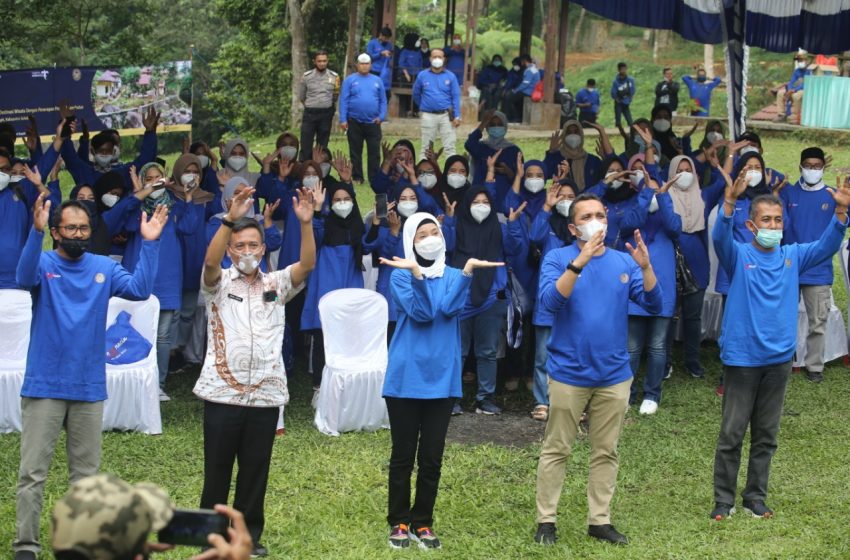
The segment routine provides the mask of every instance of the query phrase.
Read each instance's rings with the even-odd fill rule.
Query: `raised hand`
[[[738,197],[744,193],[748,185],[748,182],[746,176],[746,170],[742,169],[738,176],[733,182],[731,178],[721,166],[719,171],[726,181],[726,185],[724,197],[727,203],[734,204]]]
[[[401,222],[400,217],[398,213],[392,210],[388,210],[387,220],[390,232],[394,237],[398,237],[399,233],[401,229]]]
[[[384,141],[381,144],[382,156],[383,162],[391,161],[392,157],[392,150],[388,142]]]
[[[246,188],[232,198],[230,207],[228,210],[227,215],[230,221],[236,221],[245,216],[252,207],[254,203],[253,195],[256,189],[246,186]]]
[[[772,192],[774,196],[779,196],[780,192],[788,185],[788,183],[787,179],[783,179],[781,182],[772,189]]]
[[[314,211],[314,204],[315,192],[310,189],[305,188],[297,189],[298,197],[292,197],[293,209],[296,216],[302,224],[308,224],[312,222]]]
[[[147,213],[143,211],[141,216],[140,231],[143,239],[148,240],[157,240],[160,236],[165,225],[168,219],[168,207],[165,205],[158,205],[153,214],[149,219]]]
[[[484,268],[492,268],[504,266],[505,262],[493,262],[484,260],[480,260],[475,258],[470,258],[466,263],[463,269],[463,272],[468,275],[472,273],[475,269]]]
[[[604,230],[600,230],[593,235],[590,240],[585,242],[578,256],[573,261],[574,265],[580,268],[586,266],[597,252],[604,247],[605,232]]]
[[[74,116],[74,112],[70,108],[69,104],[69,100],[66,98],[61,100],[58,104],[59,113],[61,118],[66,120],[73,116]]]
[[[544,205],[544,210],[550,212],[552,208],[554,208],[561,199],[562,198],[559,194],[560,186],[557,181],[553,181],[553,182],[550,186],[546,192],[546,199]]]
[[[436,166],[440,157],[445,149],[441,148],[438,152],[434,152],[433,146],[433,142],[431,142],[424,152],[424,155],[426,159]]]
[[[720,168],[720,163],[719,159],[717,155],[717,150],[714,148],[709,148],[704,151],[704,155],[708,163],[714,168]]]
[[[264,223],[267,227],[272,221],[272,214],[276,211],[280,204],[281,199],[277,199],[274,203],[266,203],[263,210],[263,215]]]
[[[131,165],[129,168],[129,173],[131,181],[133,188],[133,193],[139,192],[142,188],[141,180],[137,173],[135,165]]]
[[[418,279],[422,279],[421,269],[416,261],[412,259],[407,259],[394,256],[391,260],[381,257],[379,260],[380,264],[404,270],[409,270]]]
[[[81,139],[88,140],[89,138],[89,130],[86,119],[81,119],[81,128],[82,134]]]
[[[278,153],[276,150],[266,155],[260,162],[259,162],[261,166],[264,173],[270,173],[271,165],[275,158],[277,157]]]
[[[836,214],[841,213],[846,214],[848,206],[850,206],[850,178],[846,178],[842,182],[840,175],[836,179],[836,187],[828,189],[836,204]]]
[[[548,152],[555,152],[559,150],[560,144],[560,130],[555,130],[551,135],[549,139],[549,145]]]
[[[216,176],[220,186],[225,186],[228,181],[232,178],[231,174],[225,169],[220,169],[216,174]]]
[[[605,184],[610,186],[615,180],[622,180],[627,178],[633,175],[633,171],[627,170],[622,171],[614,173],[613,175],[604,178],[603,181]]]
[[[515,210],[512,208],[509,209],[508,221],[511,222],[516,221],[520,216],[526,207],[527,205],[527,201],[525,201]]]
[[[146,132],[151,132],[155,131],[158,125],[160,117],[160,113],[155,110],[153,106],[150,106],[146,112],[143,118],[143,124]]]
[[[487,166],[488,170],[494,170],[498,159],[502,152],[502,150],[497,150],[495,153],[487,158]]]
[[[634,230],[634,239],[637,246],[633,247],[630,243],[626,243],[626,248],[629,252],[634,260],[643,271],[651,266],[649,254],[648,250],[642,238],[639,230]]]
[[[679,173],[672,177],[667,181],[659,188],[656,190],[656,194],[662,194],[667,192],[670,188],[680,177],[682,173]]]
[[[652,136],[650,132],[645,130],[639,126],[635,125],[632,125],[632,129],[645,143],[647,150],[652,144]]]
[[[43,192],[38,196],[34,206],[33,217],[33,225],[36,230],[40,232],[43,232],[47,226],[50,216],[51,201],[46,198],[47,194]]]
[[[326,190],[321,181],[319,183],[312,192],[313,203],[313,207],[314,211],[321,211],[324,202],[326,197]]]
[[[31,169],[28,165],[24,165],[23,171],[25,176],[34,186],[38,188],[42,188],[43,186],[41,173],[39,171],[37,166],[33,166]]]
[[[339,151],[337,159],[334,160],[333,166],[336,170],[339,176],[341,182],[347,183],[351,183],[353,171],[352,162]]]
[[[278,161],[278,176],[280,180],[285,180],[292,172],[294,168],[295,163],[291,160],[283,158]]]
[[[454,217],[456,211],[457,201],[453,202],[450,202],[446,194],[443,192],[444,207],[444,211],[446,215],[450,217]]]
[[[563,160],[558,165],[557,169],[553,177],[553,181],[556,183],[562,179],[566,178],[569,173],[569,164],[567,160]]]
[[[312,148],[311,158],[313,161],[320,162],[324,159],[325,153],[321,145],[317,145]]]
[[[494,114],[494,110],[489,109],[484,112],[478,128],[482,131],[487,128]]]

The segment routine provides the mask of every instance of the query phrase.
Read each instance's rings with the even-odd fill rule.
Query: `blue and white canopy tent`
[[[745,130],[747,61],[749,45],[775,52],[792,52],[802,48],[813,53],[834,53],[850,50],[850,0],[573,0],[590,12],[620,22],[640,27],[672,30],[688,40],[704,44],[724,44],[726,51],[727,81],[729,90],[728,107],[730,132],[736,137]]]

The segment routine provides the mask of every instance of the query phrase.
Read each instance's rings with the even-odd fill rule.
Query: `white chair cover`
[[[32,317],[32,300],[29,291],[14,289],[1,289],[0,294],[0,333],[2,333],[2,344],[0,344],[0,433],[17,432],[21,430],[21,406],[20,394],[25,371]]]
[[[848,355],[848,341],[843,317],[840,311],[835,305],[832,291],[830,288],[830,309],[827,319],[825,336],[824,363]],[[798,311],[797,342],[796,352],[793,367],[803,367],[805,363],[806,351],[806,340],[808,333],[807,315],[804,303],[801,296],[799,303]]]
[[[364,288],[371,291],[376,291],[377,287],[376,288],[379,271],[379,268],[373,266],[372,255],[363,255],[363,262],[364,268],[363,272],[364,282]]]
[[[323,330],[326,361],[314,422],[319,431],[328,435],[338,436],[341,431],[372,431],[389,427],[386,405],[381,395],[387,364],[387,330],[388,312],[386,299],[376,292],[364,289],[343,289],[333,291],[322,297],[319,303],[319,309]]]
[[[162,428],[159,398],[159,377],[156,356],[156,339],[159,310],[159,301],[153,294],[148,300],[135,302],[115,297],[110,299],[106,322],[107,328],[114,323],[116,317],[122,311],[127,311],[131,316],[131,325],[153,345],[146,359],[131,364],[106,366],[107,398],[104,405],[103,430],[127,430],[138,431],[149,434],[162,434]]]
[[[708,239],[708,248],[710,268],[709,281],[705,294],[702,315],[702,325],[703,339],[712,340],[717,340],[720,336],[723,313],[723,296],[715,291],[715,284],[716,276],[719,265],[712,240],[710,235],[712,231],[717,218],[717,209],[716,207],[710,212],[707,224],[709,234]]]

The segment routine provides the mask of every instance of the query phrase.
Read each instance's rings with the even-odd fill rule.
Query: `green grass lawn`
[[[445,546],[437,555],[447,558],[784,558],[850,558],[850,537],[847,532],[850,446],[850,375],[840,361],[829,365],[822,385],[809,384],[801,374],[792,376],[785,405],[800,415],[783,417],[778,450],[773,465],[769,503],[776,511],[776,518],[765,522],[739,515],[723,523],[711,522],[713,453],[719,426],[722,401],[713,394],[721,369],[715,344],[703,345],[703,361],[708,373],[705,381],[686,378],[677,346],[674,378],[665,382],[664,399],[657,416],[641,418],[634,407],[629,411],[620,446],[621,469],[613,509],[613,523],[630,537],[633,544],[621,549],[593,542],[585,536],[588,441],[579,440],[569,465],[559,511],[559,544],[549,550],[534,544],[536,467],[540,444],[507,448],[490,444],[474,445],[450,444],[446,449],[435,527]],[[312,425],[310,380],[299,367],[291,380],[292,401],[287,410],[287,435],[276,440],[266,505],[267,526],[264,542],[275,558],[408,558],[425,553],[390,551],[386,544],[386,479],[390,445],[389,432],[346,434],[336,439],[319,434]],[[104,434],[102,469],[130,481],[152,481],[166,487],[179,507],[197,507],[203,479],[202,404],[190,394],[195,376],[185,372],[168,381],[172,402],[163,403],[163,436],[115,433]],[[6,548],[14,538],[15,493],[20,437],[13,434],[0,436],[0,518],[0,540]],[[795,176],[800,150],[808,144],[808,139],[766,137],[767,164]],[[46,488],[42,534],[47,535],[51,506],[68,489],[64,435],[59,443]],[[517,394],[499,394],[508,414],[527,414],[533,400],[523,387]],[[548,143],[542,139],[520,142],[527,157],[541,157]],[[831,144],[835,167],[850,168],[850,154]],[[273,145],[273,138],[262,138],[252,143],[252,150],[265,154]],[[371,190],[362,186],[358,192],[364,212],[371,204]],[[840,281],[835,286],[836,303],[845,311],[847,299]],[[343,149],[343,137],[334,136],[330,148]],[[161,556],[176,559],[191,555],[183,550]]]

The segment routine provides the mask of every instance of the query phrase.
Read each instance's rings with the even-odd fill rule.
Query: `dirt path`
[[[476,445],[486,443],[509,447],[524,447],[542,441],[545,429],[545,423],[534,420],[527,414],[505,411],[502,415],[492,416],[467,412],[460,416],[456,416],[451,419],[446,442],[468,445]]]

